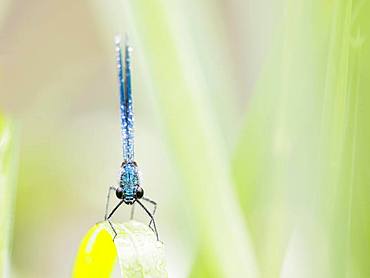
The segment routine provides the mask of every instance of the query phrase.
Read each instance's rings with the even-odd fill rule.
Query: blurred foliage
[[[249,105],[246,121],[234,159],[235,179],[241,202],[251,228],[261,271],[264,277],[368,277],[370,268],[367,262],[370,257],[369,202],[369,189],[368,160],[370,156],[368,117],[369,97],[367,91],[369,87],[367,75],[369,71],[369,44],[363,40],[369,35],[369,19],[370,6],[361,1],[318,1],[314,4],[300,1],[287,1],[282,30],[274,45],[274,51]],[[296,259],[289,258],[290,251]]]
[[[39,0],[31,5],[15,1],[3,26],[8,30],[6,45],[11,50],[4,60],[9,70],[0,69],[6,75],[1,92],[8,92],[3,105],[21,118],[24,125],[24,137],[17,209],[16,238],[14,257],[16,271],[20,277],[37,277],[41,272],[56,277],[63,277],[72,264],[73,255],[80,237],[102,211],[106,189],[120,162],[119,131],[113,41],[115,33],[128,33],[134,49],[133,60],[138,162],[143,170],[145,191],[160,202],[157,220],[168,251],[170,277],[370,277],[370,189],[369,160],[370,156],[369,93],[370,51],[369,47],[370,7],[368,2],[359,0],[341,1],[268,0],[254,1],[169,1],[68,1],[55,3]],[[61,246],[43,246],[42,252],[35,254],[31,251],[46,239]],[[38,14],[29,23],[25,14]],[[24,225],[33,228],[26,235],[23,231]],[[58,251],[63,245],[64,252],[62,261]],[[76,227],[66,233],[64,227]]]

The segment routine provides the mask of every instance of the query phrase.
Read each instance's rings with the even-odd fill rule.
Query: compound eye
[[[137,199],[141,199],[142,198],[144,194],[144,190],[139,186],[137,186],[136,193],[136,197]]]
[[[124,192],[122,188],[120,187],[119,186],[116,190],[116,194],[117,198],[122,199],[123,199],[124,195]]]

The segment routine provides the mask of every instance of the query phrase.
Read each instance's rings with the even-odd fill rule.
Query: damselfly
[[[124,203],[132,206],[131,215],[131,219],[133,218],[134,206],[136,203],[141,206],[150,218],[149,226],[155,233],[158,241],[159,238],[154,217],[155,212],[158,204],[149,198],[144,197],[144,191],[141,187],[137,164],[134,158],[134,125],[133,104],[131,88],[131,47],[129,46],[126,37],[124,66],[123,68],[122,52],[120,40],[117,36],[116,41],[116,47],[117,63],[119,83],[120,104],[121,122],[121,131],[123,156],[123,160],[120,171],[119,186],[111,186],[108,191],[105,214],[105,220],[107,220],[111,226],[116,235],[116,232],[110,220],[112,216],[120,206]],[[115,191],[117,197],[120,201],[108,215],[108,211],[110,195],[112,191]],[[149,211],[140,200],[148,202],[154,206],[153,211]]]

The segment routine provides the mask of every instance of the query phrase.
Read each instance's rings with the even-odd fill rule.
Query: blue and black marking
[[[119,188],[117,188],[116,194],[118,198],[123,199],[126,204],[133,204],[135,200],[143,196],[143,191],[140,187],[139,182],[139,175],[137,165],[134,159],[134,128],[133,105],[131,86],[131,49],[126,41],[125,50],[125,66],[123,66],[122,52],[119,39],[116,42],[117,62],[119,83],[120,99],[121,125],[121,130],[123,150],[123,161],[121,168]]]
[[[116,193],[118,198],[123,199],[126,204],[133,204],[136,199],[140,199],[143,195],[143,190],[139,184],[139,176],[138,169],[136,163],[132,162],[124,162],[121,168],[120,181],[119,189],[117,189]]]
[[[137,164],[134,159],[134,128],[133,105],[131,86],[131,49],[126,40],[124,65],[123,67],[122,51],[119,39],[116,39],[117,66],[118,70],[120,103],[121,125],[122,146],[123,156],[123,162],[121,166],[119,186],[115,187],[111,186],[108,192],[105,215],[105,220],[107,220],[116,234],[115,230],[110,220],[110,219],[117,209],[124,203],[128,205],[139,204],[144,210],[150,218],[149,227],[155,232],[157,240],[159,240],[158,234],[154,217],[157,205],[156,202],[148,198],[143,197],[144,192],[140,184],[138,169]],[[110,192],[116,191],[116,196],[121,200],[108,215]],[[147,202],[154,206],[152,213],[147,209],[139,199]],[[133,217],[133,205],[132,207],[131,219]]]
[[[123,155],[124,161],[132,162],[134,158],[134,127],[133,104],[131,88],[131,50],[130,46],[126,42],[125,51],[125,67],[123,68],[122,56],[122,52],[119,39],[116,42],[117,61],[118,75],[119,81],[120,101],[121,123],[121,131],[123,150]]]

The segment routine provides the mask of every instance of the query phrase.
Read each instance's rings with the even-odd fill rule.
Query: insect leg
[[[107,221],[112,229],[114,233],[113,241],[114,241],[117,235],[117,233],[112,223],[108,218]]]
[[[106,202],[106,206],[104,220],[107,220],[108,211],[109,207],[109,203],[110,197],[111,192],[116,190],[116,188],[112,186],[110,186],[108,190],[107,198]]]
[[[156,235],[157,241],[159,241],[159,237],[158,232],[157,230],[155,221],[153,216],[149,210],[138,200],[135,201],[141,206],[151,219],[153,223],[154,227],[154,231]]]
[[[131,209],[130,220],[133,220],[134,216],[135,208],[135,203],[133,203]]]
[[[108,216],[106,220],[109,220],[117,209],[124,203],[124,200],[121,200],[111,212]]]
[[[157,203],[154,201],[148,198],[143,197],[142,199],[148,202],[154,206],[152,213],[153,217],[154,217],[157,207]],[[149,227],[151,227],[153,220],[152,222],[152,218],[149,223]]]
[[[113,241],[114,241],[117,235],[117,233],[112,223],[111,223],[110,219],[116,210],[122,205],[124,201],[122,199],[111,212],[105,220],[108,222],[112,229],[114,233]]]

